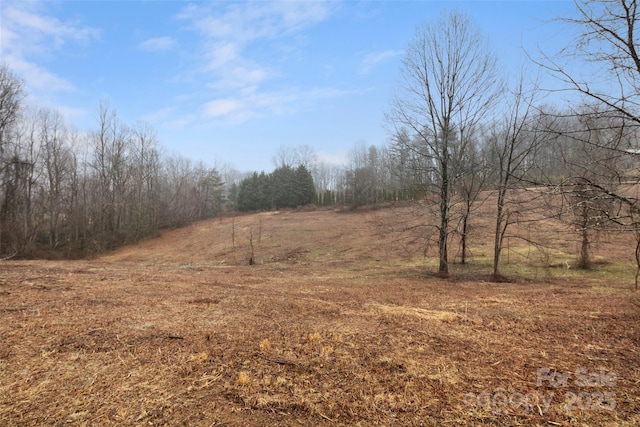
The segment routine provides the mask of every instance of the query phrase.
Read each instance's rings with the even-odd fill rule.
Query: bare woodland
[[[273,156],[277,174],[242,173],[227,165],[212,166],[165,154],[153,128],[147,123],[124,124],[106,99],[98,104],[94,129],[79,131],[66,124],[59,112],[26,105],[24,84],[5,63],[0,71],[0,257],[79,257],[98,253],[157,234],[160,230],[235,211],[299,206],[306,203],[355,209],[383,203],[420,202],[421,226],[409,225],[400,231],[424,242],[422,250],[438,256],[438,274],[448,276],[452,250],[461,251],[460,262],[468,262],[477,208],[496,194],[492,276],[500,278],[500,261],[505,238],[526,238],[510,234],[510,225],[523,220],[522,211],[531,209],[531,198],[546,218],[560,219],[573,227],[583,240],[576,265],[589,269],[591,236],[600,232],[639,233],[638,202],[632,190],[638,178],[639,145],[637,140],[640,65],[635,41],[636,1],[577,1],[575,17],[563,19],[568,28],[575,29],[576,41],[559,53],[541,52],[520,78],[510,81],[500,73],[499,61],[470,17],[459,11],[444,12],[435,20],[418,25],[401,64],[401,84],[386,113],[390,144],[382,146],[355,145],[345,167],[319,162],[310,146],[283,147]],[[561,109],[545,102],[547,91],[528,76],[542,72],[555,76],[562,83],[569,99]],[[586,63],[581,75],[570,74],[568,64]],[[307,179],[295,178],[294,169],[313,177],[314,190]],[[290,199],[288,195],[304,184],[304,194]],[[522,191],[529,191],[527,208],[522,206]],[[273,176],[273,188],[269,187],[268,178]]]
[[[309,146],[282,146],[273,156],[274,171],[240,172],[230,165],[198,163],[165,152],[153,127],[146,122],[125,123],[106,99],[98,102],[92,129],[73,129],[57,111],[29,105],[24,82],[4,63],[0,69],[0,426],[74,425],[416,426],[640,426],[640,294],[630,288],[640,279],[640,58],[636,50],[636,0],[576,0],[576,16],[560,20],[576,39],[561,52],[527,52],[532,60],[515,79],[501,75],[500,62],[469,15],[454,10],[418,26],[403,59],[397,95],[386,108],[387,145],[354,144],[344,165],[324,164]],[[552,75],[562,88],[552,90],[530,76]]]
[[[545,90],[521,77],[513,88],[503,88],[497,76],[494,58],[469,20],[457,11],[442,15],[438,20],[418,29],[403,64],[404,85],[388,116],[395,132],[394,147],[402,159],[411,159],[409,168],[428,200],[433,201],[435,221],[431,223],[437,237],[440,275],[448,275],[447,245],[452,234],[462,237],[462,262],[465,258],[469,216],[481,190],[496,192],[493,275],[500,278],[500,259],[505,237],[511,223],[521,221],[522,211],[531,209],[531,199],[546,210],[540,219],[554,217],[569,222],[583,238],[577,266],[589,269],[589,236],[595,231],[634,232],[637,228],[637,199],[630,190],[638,178],[638,79],[640,70],[635,41],[636,3],[623,1],[577,2],[578,17],[564,22],[578,28],[577,42],[556,56],[546,56],[536,64],[557,76],[575,96],[565,111],[535,102]],[[593,66],[589,75],[571,76],[562,60],[588,60]],[[523,204],[522,191],[528,191],[527,204]]]

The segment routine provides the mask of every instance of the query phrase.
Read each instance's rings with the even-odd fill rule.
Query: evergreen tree
[[[238,188],[237,205],[237,209],[240,211],[249,211],[258,209],[259,176],[256,171],[252,175],[242,180]]]
[[[275,209],[291,207],[295,207],[295,201],[292,195],[295,194],[295,172],[289,165],[284,165],[274,170],[271,175],[271,181],[270,181],[273,206]]]
[[[278,168],[268,175],[263,172],[259,175],[255,172],[249,177],[243,180],[238,187],[237,202],[237,209],[241,211],[264,210],[286,208],[293,208],[314,202],[316,195],[314,182],[311,174],[307,168],[302,165],[295,169],[287,165]]]
[[[301,206],[309,204],[313,202],[316,194],[314,181],[312,176],[308,169],[303,165],[299,165],[295,172],[294,183],[293,202],[294,206]]]
[[[272,204],[271,197],[271,176],[263,171],[258,175],[257,186],[257,192],[256,196],[257,202],[255,210],[267,210],[271,209]]]

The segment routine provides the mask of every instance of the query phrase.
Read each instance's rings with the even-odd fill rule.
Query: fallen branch
[[[256,357],[257,356],[267,361],[281,365],[290,365],[292,366],[303,367],[295,362],[284,359],[273,359],[266,356],[260,353],[256,353]]]
[[[0,261],[3,261],[11,259],[17,255],[18,251],[16,249],[15,252],[13,254],[6,256],[2,258],[0,258]]]

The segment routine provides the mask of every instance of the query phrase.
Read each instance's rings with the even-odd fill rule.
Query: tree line
[[[0,67],[0,256],[6,258],[16,256],[58,256],[77,257],[97,253],[156,234],[160,229],[180,226],[199,219],[210,218],[225,209],[221,177],[216,169],[181,157],[164,154],[158,142],[155,130],[147,123],[139,122],[132,125],[123,122],[107,101],[99,105],[96,127],[88,132],[80,132],[65,123],[59,112],[44,108],[37,109],[25,103],[24,83],[5,65]]]
[[[401,82],[387,112],[390,142],[382,146],[357,145],[350,150],[346,164],[336,165],[319,161],[310,146],[283,147],[274,155],[274,172],[243,174],[230,167],[218,169],[162,153],[154,130],[147,123],[124,124],[108,103],[101,103],[95,130],[80,133],[65,124],[58,112],[25,107],[23,83],[4,65],[0,69],[0,255],[28,254],[39,248],[80,255],[98,252],[157,233],[161,228],[178,226],[227,211],[248,211],[286,208],[309,204],[355,208],[380,203],[413,201],[424,219],[421,227],[406,227],[406,232],[437,248],[438,274],[449,275],[451,244],[460,247],[462,263],[466,262],[474,222],[480,204],[493,203],[493,275],[500,278],[500,264],[504,243],[512,227],[536,206],[544,216],[566,222],[582,241],[577,265],[589,268],[592,234],[602,231],[634,233],[637,238],[635,255],[640,272],[640,206],[635,189],[640,175],[640,148],[638,131],[640,124],[640,58],[636,50],[637,1],[576,1],[576,17],[563,20],[578,31],[578,41],[559,56],[544,56],[533,65],[556,78],[575,95],[559,108],[544,103],[544,90],[524,75],[510,84],[500,71],[498,59],[468,15],[452,10],[418,26],[401,65]],[[575,76],[567,70],[581,60],[591,72]]]
[[[544,92],[536,83],[528,83],[524,75],[510,86],[499,71],[497,58],[469,17],[458,11],[443,12],[438,18],[417,27],[415,36],[408,46],[401,68],[401,83],[387,117],[392,129],[392,149],[398,160],[400,176],[423,192],[423,209],[429,213],[421,232],[438,246],[439,275],[448,276],[450,263],[450,242],[459,237],[464,263],[469,221],[473,221],[474,205],[483,199],[484,190],[491,190],[495,196],[493,276],[499,278],[501,253],[510,226],[526,217],[533,206],[549,217],[564,221],[581,235],[582,245],[578,265],[589,268],[591,235],[595,231],[633,232],[637,238],[636,259],[640,273],[640,207],[636,191],[640,174],[639,144],[640,59],[636,50],[637,4],[635,0],[595,1],[576,0],[577,17],[562,20],[578,32],[577,42],[563,50],[560,56],[544,56],[535,64],[546,73],[559,79],[574,96],[566,100],[564,110],[545,105],[539,99]],[[580,75],[567,71],[578,61],[586,63]]]
[[[303,164],[294,168],[289,165],[282,165],[269,174],[255,172],[240,182],[235,199],[235,204],[238,211],[256,211],[298,207],[313,203],[315,199],[315,187],[312,175]]]
[[[400,200],[416,201],[424,219],[422,227],[411,226],[404,229],[428,246],[435,244],[438,250],[438,274],[449,275],[451,243],[459,243],[461,263],[466,261],[472,236],[470,232],[480,205],[492,198],[494,222],[493,276],[501,277],[500,263],[505,239],[516,236],[509,231],[535,210],[540,218],[561,220],[577,233],[581,242],[577,263],[582,269],[591,267],[591,242],[597,232],[631,233],[636,236],[635,256],[640,273],[640,207],[637,188],[640,177],[640,85],[640,60],[636,48],[637,1],[633,0],[595,1],[576,0],[576,17],[559,19],[577,32],[576,43],[566,47],[559,56],[544,55],[532,67],[560,80],[570,96],[560,108],[544,103],[547,91],[525,73],[511,84],[501,72],[498,60],[477,27],[467,15],[458,11],[445,11],[436,19],[419,25],[406,51],[401,68],[401,82],[385,119],[390,129],[390,144],[381,147],[360,145],[350,151],[347,164],[341,167],[315,162],[308,149],[289,149],[290,157],[309,161],[316,185],[317,204],[357,207]],[[570,73],[571,65],[583,62],[585,67],[580,75]],[[283,150],[275,160],[288,157]],[[541,242],[527,241],[535,246]]]

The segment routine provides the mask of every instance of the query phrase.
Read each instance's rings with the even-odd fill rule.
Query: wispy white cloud
[[[194,124],[201,120],[201,115],[191,113],[186,115],[175,100],[172,105],[160,108],[160,109],[147,113],[139,117],[139,120],[148,122],[157,127],[175,130],[182,130],[189,126]],[[187,96],[183,101],[186,101]]]
[[[159,52],[172,50],[178,46],[177,42],[174,38],[166,36],[162,36],[148,39],[138,44],[138,48],[145,51],[154,52]]]
[[[218,120],[223,120],[231,124],[238,124],[256,118],[268,116],[288,114],[301,107],[320,100],[340,97],[352,92],[328,88],[314,88],[310,89],[291,88],[277,91],[248,92],[235,97],[217,98],[204,104],[203,113],[205,117]]]
[[[75,89],[72,83],[65,79],[41,67],[34,62],[27,61],[17,53],[12,52],[4,56],[12,70],[25,80],[29,91],[37,95],[47,92],[70,92]]]
[[[280,46],[311,26],[327,19],[334,11],[336,4],[329,2],[285,2],[213,3],[187,5],[177,17],[201,37],[201,61],[198,72],[207,79],[206,88],[210,90],[209,100],[203,103],[201,112],[206,119],[234,124],[260,117],[285,114],[294,111],[295,105],[328,95],[333,96],[343,92],[327,89],[301,89],[284,84],[275,89],[269,83],[283,75],[276,64],[279,58],[265,62],[266,53],[262,48],[266,40],[273,48],[273,40],[279,40]]]
[[[347,150],[343,150],[333,153],[329,153],[321,151],[317,153],[318,162],[322,164],[323,163],[327,165],[336,166],[345,166],[348,162],[348,154]]]
[[[53,106],[56,110],[60,112],[65,119],[66,120],[71,123],[79,121],[86,119],[88,113],[85,109],[81,108],[72,107],[66,106]]]
[[[206,118],[212,119],[230,124],[239,124],[255,118],[262,117],[269,115],[280,115],[287,111],[287,107],[293,100],[297,99],[298,95],[290,91],[281,91],[277,92],[255,92],[235,97],[219,98],[214,99],[204,104],[203,109],[203,113]]]
[[[244,115],[251,112],[251,108],[248,107],[247,103],[249,99],[228,99],[218,99],[208,102],[204,106],[204,111],[206,116],[215,118],[219,117]]]
[[[48,14],[45,9],[45,3],[35,2],[4,2],[0,4],[0,15],[2,15],[2,24],[0,28],[0,55],[18,75],[22,77],[26,82],[28,92],[44,104],[50,104],[50,95],[59,92],[69,92],[76,89],[71,82],[38,64],[42,58],[47,58],[70,42],[83,44],[99,37],[100,31],[96,29],[87,27],[75,22],[64,22]],[[73,111],[67,107],[67,111]],[[74,114],[80,114],[77,110]]]
[[[402,51],[396,50],[383,50],[385,51],[373,52],[369,53],[364,56],[361,63],[361,68],[360,70],[362,74],[369,74],[373,69],[379,65],[392,59],[402,54]]]
[[[212,40],[204,43],[204,55],[207,62],[208,70],[213,71],[217,70],[239,60],[240,55],[239,50],[239,46],[235,43],[231,41],[219,40]]]
[[[192,27],[211,39],[220,39],[233,40],[238,43],[245,44],[260,39],[274,39],[294,34],[309,26],[322,21],[329,17],[335,7],[335,3],[325,2],[279,1],[281,2],[262,2],[232,3],[223,8],[220,3],[204,4],[192,4],[184,8],[178,17],[190,23]]]
[[[25,53],[41,52],[45,49],[60,48],[69,40],[77,42],[87,42],[99,35],[99,30],[85,27],[73,22],[63,22],[56,18],[45,14],[42,10],[40,3],[36,2],[11,2],[2,6],[2,26],[15,36],[7,40],[3,38],[2,49],[14,50],[18,49]]]

